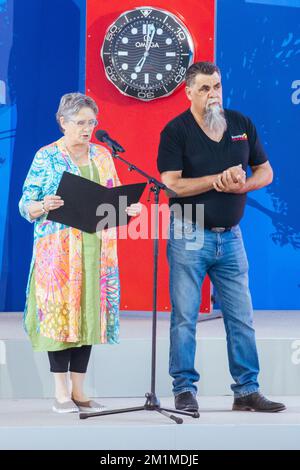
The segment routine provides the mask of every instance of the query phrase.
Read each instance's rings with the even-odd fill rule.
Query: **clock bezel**
[[[113,62],[113,59],[110,53],[109,64],[105,60],[104,55],[108,55],[105,49],[108,34],[112,33],[112,40],[117,33],[123,29],[123,25],[114,31],[110,31],[116,24],[119,21],[128,15],[143,10],[150,10],[155,12],[157,11],[164,14],[168,17],[171,17],[174,22],[178,24],[185,34],[185,40],[189,56],[186,67],[186,69],[193,63],[194,57],[194,42],[190,31],[180,18],[175,14],[167,10],[161,8],[148,6],[144,6],[131,9],[124,12],[115,19],[106,30],[101,50],[101,57],[106,77],[118,90],[123,95],[141,101],[147,102],[162,98],[170,97],[184,82],[184,74],[178,84],[172,88],[169,92],[164,93],[159,96],[147,97],[145,98],[137,95],[143,92],[141,89],[136,95],[130,94],[120,88],[116,83],[125,83],[120,77],[115,68],[112,68]],[[110,67],[113,69],[111,74],[108,73],[107,68]],[[152,90],[149,90],[147,95],[151,96]],[[145,88],[144,95],[147,91]],[[126,91],[129,86],[128,84],[127,87]],[[174,79],[172,83],[174,84]]]

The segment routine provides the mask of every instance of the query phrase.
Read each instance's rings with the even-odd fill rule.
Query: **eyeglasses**
[[[75,121],[77,120],[70,119],[76,126],[80,128],[84,128],[88,126],[89,127],[96,127],[98,123],[99,122],[95,119],[93,119],[86,121],[87,120],[83,120]]]

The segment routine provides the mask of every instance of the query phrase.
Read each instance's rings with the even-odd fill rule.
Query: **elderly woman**
[[[59,126],[64,136],[57,141],[40,149],[35,156],[24,184],[22,197],[19,204],[20,214],[30,222],[34,222],[34,247],[27,289],[27,298],[24,317],[25,328],[30,338],[35,351],[48,351],[50,370],[54,374],[55,384],[55,399],[53,410],[60,413],[82,411],[97,411],[103,409],[102,405],[91,400],[84,394],[83,385],[91,351],[92,345],[102,343],[117,343],[119,334],[119,287],[116,240],[116,229],[109,229],[97,234],[89,234],[74,228],[47,220],[47,214],[63,205],[64,201],[55,194],[63,172],[67,171],[89,179],[104,186],[111,187],[120,184],[111,155],[105,147],[89,143],[97,121],[98,107],[93,99],[80,93],[70,93],[62,96],[56,117]],[[140,204],[135,204],[127,208],[127,214],[135,216],[140,212]],[[72,391],[69,390],[68,372],[70,372]]]

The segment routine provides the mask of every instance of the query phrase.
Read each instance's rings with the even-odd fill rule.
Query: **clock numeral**
[[[149,35],[147,34],[151,35],[152,32],[155,28],[154,24],[149,23],[148,25],[148,23],[144,23],[142,28],[143,34],[144,35]],[[157,29],[156,33],[158,31]],[[146,40],[145,38],[144,40]]]
[[[111,66],[107,66],[105,70],[106,70],[106,72],[111,80],[116,81],[117,81],[117,78]]]
[[[182,30],[181,28],[177,28],[177,35],[180,40],[183,41],[186,39],[186,35],[185,34]]]
[[[143,99],[150,99],[155,97],[154,92],[150,91],[139,91],[138,94],[138,98]]]
[[[119,29],[118,28],[116,25],[113,25],[108,32],[106,36],[106,40],[109,41],[111,41],[115,32]]]
[[[185,75],[187,69],[185,67],[181,67],[179,71],[177,76],[176,76],[174,80],[175,80],[176,83],[180,83],[180,81],[182,81]]]

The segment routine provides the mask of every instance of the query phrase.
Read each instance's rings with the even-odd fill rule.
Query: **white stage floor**
[[[262,392],[270,398],[284,402],[288,408],[285,412],[272,414],[237,412],[231,412],[232,399],[230,387],[231,379],[228,369],[225,334],[222,318],[199,322],[197,329],[197,344],[196,365],[201,375],[199,389],[200,419],[183,417],[184,423],[179,425],[155,411],[142,411],[80,420],[77,414],[59,415],[52,412],[53,385],[46,353],[33,353],[30,343],[22,327],[22,315],[18,313],[0,313],[0,402],[0,449],[51,449],[148,450],[257,449],[300,449],[300,311],[256,311],[254,317],[261,368],[259,379]],[[99,400],[112,409],[145,405],[144,393],[150,391],[151,337],[151,314],[147,312],[121,312],[121,341],[119,345],[104,345],[93,348],[87,379],[87,392],[93,397],[102,396]],[[156,390],[163,406],[173,408],[171,381],[168,375],[169,313],[159,313],[157,333],[157,357]]]
[[[268,414],[269,413],[231,412],[232,397],[199,397],[200,411],[200,419],[183,417],[184,423],[179,425],[157,412],[144,411],[79,420],[78,414],[59,415],[51,412],[52,400],[42,399],[30,400],[0,400],[0,449],[118,449],[123,450],[136,449],[180,449],[191,450],[214,449],[300,449],[300,397],[271,397],[284,402],[288,408],[285,412]],[[98,399],[110,409],[144,405],[144,400],[139,398],[109,399]],[[173,408],[173,398],[161,399],[162,405]]]

